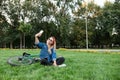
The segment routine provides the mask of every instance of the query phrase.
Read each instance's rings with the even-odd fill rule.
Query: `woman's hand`
[[[56,60],[53,62],[53,66],[57,66],[56,61]]]

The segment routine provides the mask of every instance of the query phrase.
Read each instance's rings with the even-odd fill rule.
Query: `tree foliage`
[[[87,18],[88,35],[88,39],[89,47],[92,48],[110,48],[116,46],[120,47],[120,41],[119,43],[120,37],[120,4],[119,0],[115,0],[115,2],[114,3],[106,2],[104,7],[101,7],[97,5],[93,2],[87,3],[82,0],[32,0],[1,0],[0,3],[0,47],[20,48],[24,47],[25,48],[33,48],[34,42],[34,35],[42,29],[44,30],[44,34],[41,38],[42,41],[45,41],[48,37],[52,36],[56,36],[57,42],[58,47],[77,48],[85,48],[86,44],[86,21],[85,21]],[[114,28],[116,32],[117,33],[113,35],[113,30]]]

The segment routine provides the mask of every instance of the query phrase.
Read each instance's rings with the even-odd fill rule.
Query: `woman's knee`
[[[65,58],[63,57],[58,57],[56,61],[58,65],[60,65],[64,63],[65,62]]]

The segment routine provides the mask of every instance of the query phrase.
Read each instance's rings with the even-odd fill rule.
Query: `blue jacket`
[[[52,61],[56,60],[56,53],[53,47],[51,50],[51,55],[48,51],[48,45],[47,47],[46,43],[39,42],[39,43],[35,45],[39,46],[37,47],[41,49],[40,54],[40,59],[47,58],[49,62]]]

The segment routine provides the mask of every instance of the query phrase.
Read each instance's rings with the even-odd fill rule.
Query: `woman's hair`
[[[51,50],[49,49],[54,48],[55,51],[56,49],[56,40],[54,36],[49,37],[53,39],[53,42],[50,46],[52,47],[48,48],[48,52],[51,54]]]
[[[53,37],[53,44],[52,45],[55,50],[56,48],[56,40],[54,36],[51,36],[52,39]]]

